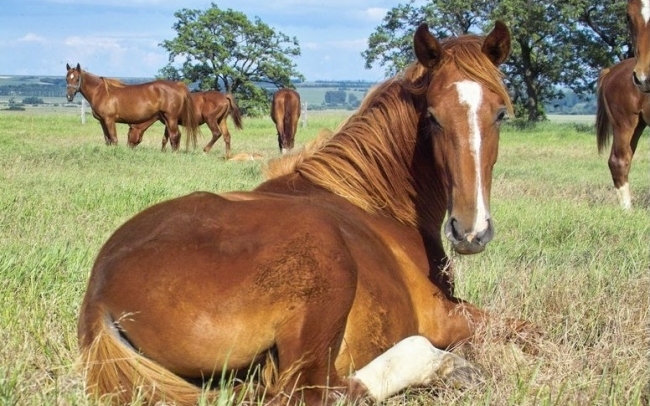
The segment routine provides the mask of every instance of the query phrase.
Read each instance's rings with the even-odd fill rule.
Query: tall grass
[[[649,395],[650,199],[650,150],[647,136],[641,139],[630,177],[635,209],[624,213],[618,206],[604,155],[598,156],[591,125],[546,123],[533,129],[519,130],[506,126],[502,133],[499,160],[494,174],[492,205],[497,235],[484,254],[468,257],[454,256],[458,295],[489,310],[500,318],[523,318],[534,324],[544,334],[532,347],[498,341],[489,326],[482,341],[465,349],[465,355],[485,372],[486,384],[463,391],[442,388],[410,390],[390,400],[394,403],[514,405],[634,405],[645,404]],[[99,125],[92,118],[83,126],[74,114],[1,113],[0,124],[0,342],[0,405],[89,405],[74,364],[77,353],[76,318],[94,256],[111,233],[132,215],[156,202],[198,190],[219,192],[254,188],[262,179],[259,161],[224,161],[221,140],[208,155],[199,149],[160,153],[162,126],[156,125],[145,134],[143,144],[133,150],[125,147],[126,126],[119,126],[120,146],[105,147]],[[235,131],[231,125],[233,152],[259,153],[267,158],[278,155],[277,138],[270,118],[245,120],[243,131]],[[311,113],[306,127],[299,128],[297,146],[316,136],[321,127],[335,129],[346,114]],[[201,145],[208,141],[207,129],[203,129]]]

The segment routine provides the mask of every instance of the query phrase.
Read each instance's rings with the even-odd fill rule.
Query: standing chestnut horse
[[[225,144],[226,158],[230,158],[231,146],[231,137],[227,125],[227,117],[230,115],[235,125],[239,129],[243,129],[242,116],[239,108],[233,96],[229,93],[225,95],[217,91],[212,91],[193,92],[190,94],[193,101],[194,109],[194,115],[197,125],[207,124],[210,129],[212,134],[212,138],[204,148],[204,152],[208,153],[216,141],[223,135]],[[129,145],[134,147],[142,141],[143,134],[157,119],[155,118],[150,121],[140,124],[134,124],[129,126],[128,139]],[[162,142],[162,149],[164,150],[169,137],[168,131],[165,132]],[[184,125],[182,119],[179,124]]]
[[[298,123],[301,111],[301,105],[299,93],[292,89],[288,88],[284,88],[277,91],[273,96],[271,113],[271,117],[276,126],[280,151],[284,154],[293,149],[295,137],[297,130]]]
[[[630,58],[602,71],[598,80],[596,126],[598,152],[602,153],[607,146],[613,133],[613,140],[610,155],[608,162],[613,182],[617,192],[621,206],[625,209],[631,209],[631,198],[628,178],[634,153],[641,135],[650,121],[650,94],[641,92],[630,79],[636,62],[635,58]]]
[[[194,108],[189,91],[183,83],[159,80],[135,85],[127,85],[117,80],[97,76],[81,69],[79,64],[75,67],[66,64],[67,100],[72,101],[77,92],[81,93],[91,106],[93,116],[102,124],[106,145],[115,145],[118,141],[115,123],[136,124],[152,121],[160,120],[165,124],[173,151],[177,150],[180,144],[181,135],[178,128],[179,121],[183,121],[188,133],[188,143],[196,144],[198,126],[194,118]]]
[[[510,33],[500,21],[486,37],[466,36],[437,40],[423,23],[415,32],[414,47],[417,60],[401,74],[379,85],[335,135],[307,154],[286,174],[268,180],[252,191],[217,194],[201,192],[159,203],[132,217],[109,238],[97,256],[80,312],[78,334],[88,391],[126,403],[136,397],[146,403],[196,404],[202,395],[210,398],[220,394],[209,382],[257,376],[267,397],[281,404],[302,400],[309,405],[333,404],[343,395],[353,400],[366,395],[378,402],[412,384],[423,384],[441,375],[460,375],[469,368],[462,358],[444,350],[472,338],[477,324],[488,319],[482,310],[454,296],[441,232],[445,216],[444,234],[459,254],[481,253],[494,235],[490,206],[492,172],[497,156],[500,123],[512,107],[498,67],[510,52]]]
[[[627,20],[634,49],[635,61],[632,73],[632,79],[639,90],[645,93],[650,92],[650,0],[628,0],[627,9]]]

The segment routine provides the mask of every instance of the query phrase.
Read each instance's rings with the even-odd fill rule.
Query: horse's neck
[[[81,82],[80,92],[89,103],[92,106],[96,96],[100,94],[104,85],[103,80],[99,77],[94,75],[87,72],[83,72],[82,75],[82,84]]]

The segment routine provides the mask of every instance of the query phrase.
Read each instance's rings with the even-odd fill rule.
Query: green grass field
[[[527,346],[497,341],[489,328],[464,354],[484,372],[485,384],[465,391],[448,388],[410,390],[390,400],[389,404],[514,405],[638,405],[648,404],[650,375],[650,138],[644,134],[635,156],[630,177],[634,209],[628,213],[619,209],[607,165],[607,155],[598,156],[592,123],[588,117],[581,121],[554,119],[527,131],[506,125],[502,131],[499,160],[495,168],[492,204],[497,236],[484,253],[470,257],[452,256],[457,272],[457,295],[492,312],[500,318],[521,318],[530,321],[544,333],[543,338]],[[74,366],[77,354],[76,318],[92,264],[101,245],[120,224],[149,205],[197,190],[219,192],[250,189],[262,181],[261,161],[224,161],[221,140],[207,156],[197,149],[160,153],[162,126],[156,125],[145,134],[143,144],[132,150],[125,146],[126,126],[119,126],[119,146],[105,147],[99,124],[90,117],[85,125],[79,123],[78,111],[28,111],[20,113],[0,112],[0,365],[0,405],[74,405],[95,404],[84,396],[83,384]],[[268,159],[278,155],[275,131],[270,118],[244,120],[244,130],[232,132],[233,153],[257,153]],[[339,112],[309,113],[306,127],[299,128],[298,147],[314,137],[321,128],[335,129],[348,113]],[[199,147],[208,141],[206,128]]]

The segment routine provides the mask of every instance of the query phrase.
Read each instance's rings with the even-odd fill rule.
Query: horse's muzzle
[[[490,219],[486,220],[487,226],[485,229],[478,231],[474,230],[466,231],[460,222],[452,216],[447,222],[444,229],[446,237],[452,244],[453,249],[460,254],[467,255],[476,254],[482,252],[487,244],[487,243],[491,241],[494,235],[494,230]]]

